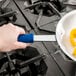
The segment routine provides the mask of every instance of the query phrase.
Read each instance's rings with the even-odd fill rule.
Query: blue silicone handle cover
[[[32,34],[22,34],[18,36],[18,41],[20,42],[29,43],[33,43],[34,41],[34,35]]]

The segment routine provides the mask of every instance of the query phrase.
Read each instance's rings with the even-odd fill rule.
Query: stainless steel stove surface
[[[64,54],[58,45],[57,42],[36,42],[32,44],[31,47],[27,47],[26,49],[18,49],[13,52],[5,53],[0,53],[0,76],[76,76],[76,62],[74,62],[69,58],[65,55]],[[75,7],[76,5],[71,3],[71,0],[11,0],[10,4],[6,7],[8,8],[12,8],[10,9],[18,11],[18,14],[16,14],[17,20],[13,23],[23,28],[29,32],[30,34],[30,32],[38,35],[39,34],[55,34],[55,32],[56,26],[58,22],[63,16],[64,15],[68,12],[74,9],[76,9]]]

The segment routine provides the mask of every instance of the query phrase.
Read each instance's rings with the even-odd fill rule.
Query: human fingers
[[[16,30],[20,33],[18,34],[25,34],[25,30],[23,28],[16,26]]]
[[[30,46],[30,43],[25,43],[19,42],[15,42],[15,46],[16,50],[18,48],[27,48],[25,47]]]

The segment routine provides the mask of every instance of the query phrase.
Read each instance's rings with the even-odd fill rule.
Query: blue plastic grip
[[[34,41],[34,35],[32,34],[21,34],[20,36],[19,34],[18,41],[20,42],[29,43],[33,43]]]

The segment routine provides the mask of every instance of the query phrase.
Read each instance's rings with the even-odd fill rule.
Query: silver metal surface
[[[34,35],[34,41],[56,41],[56,39],[55,35]]]

